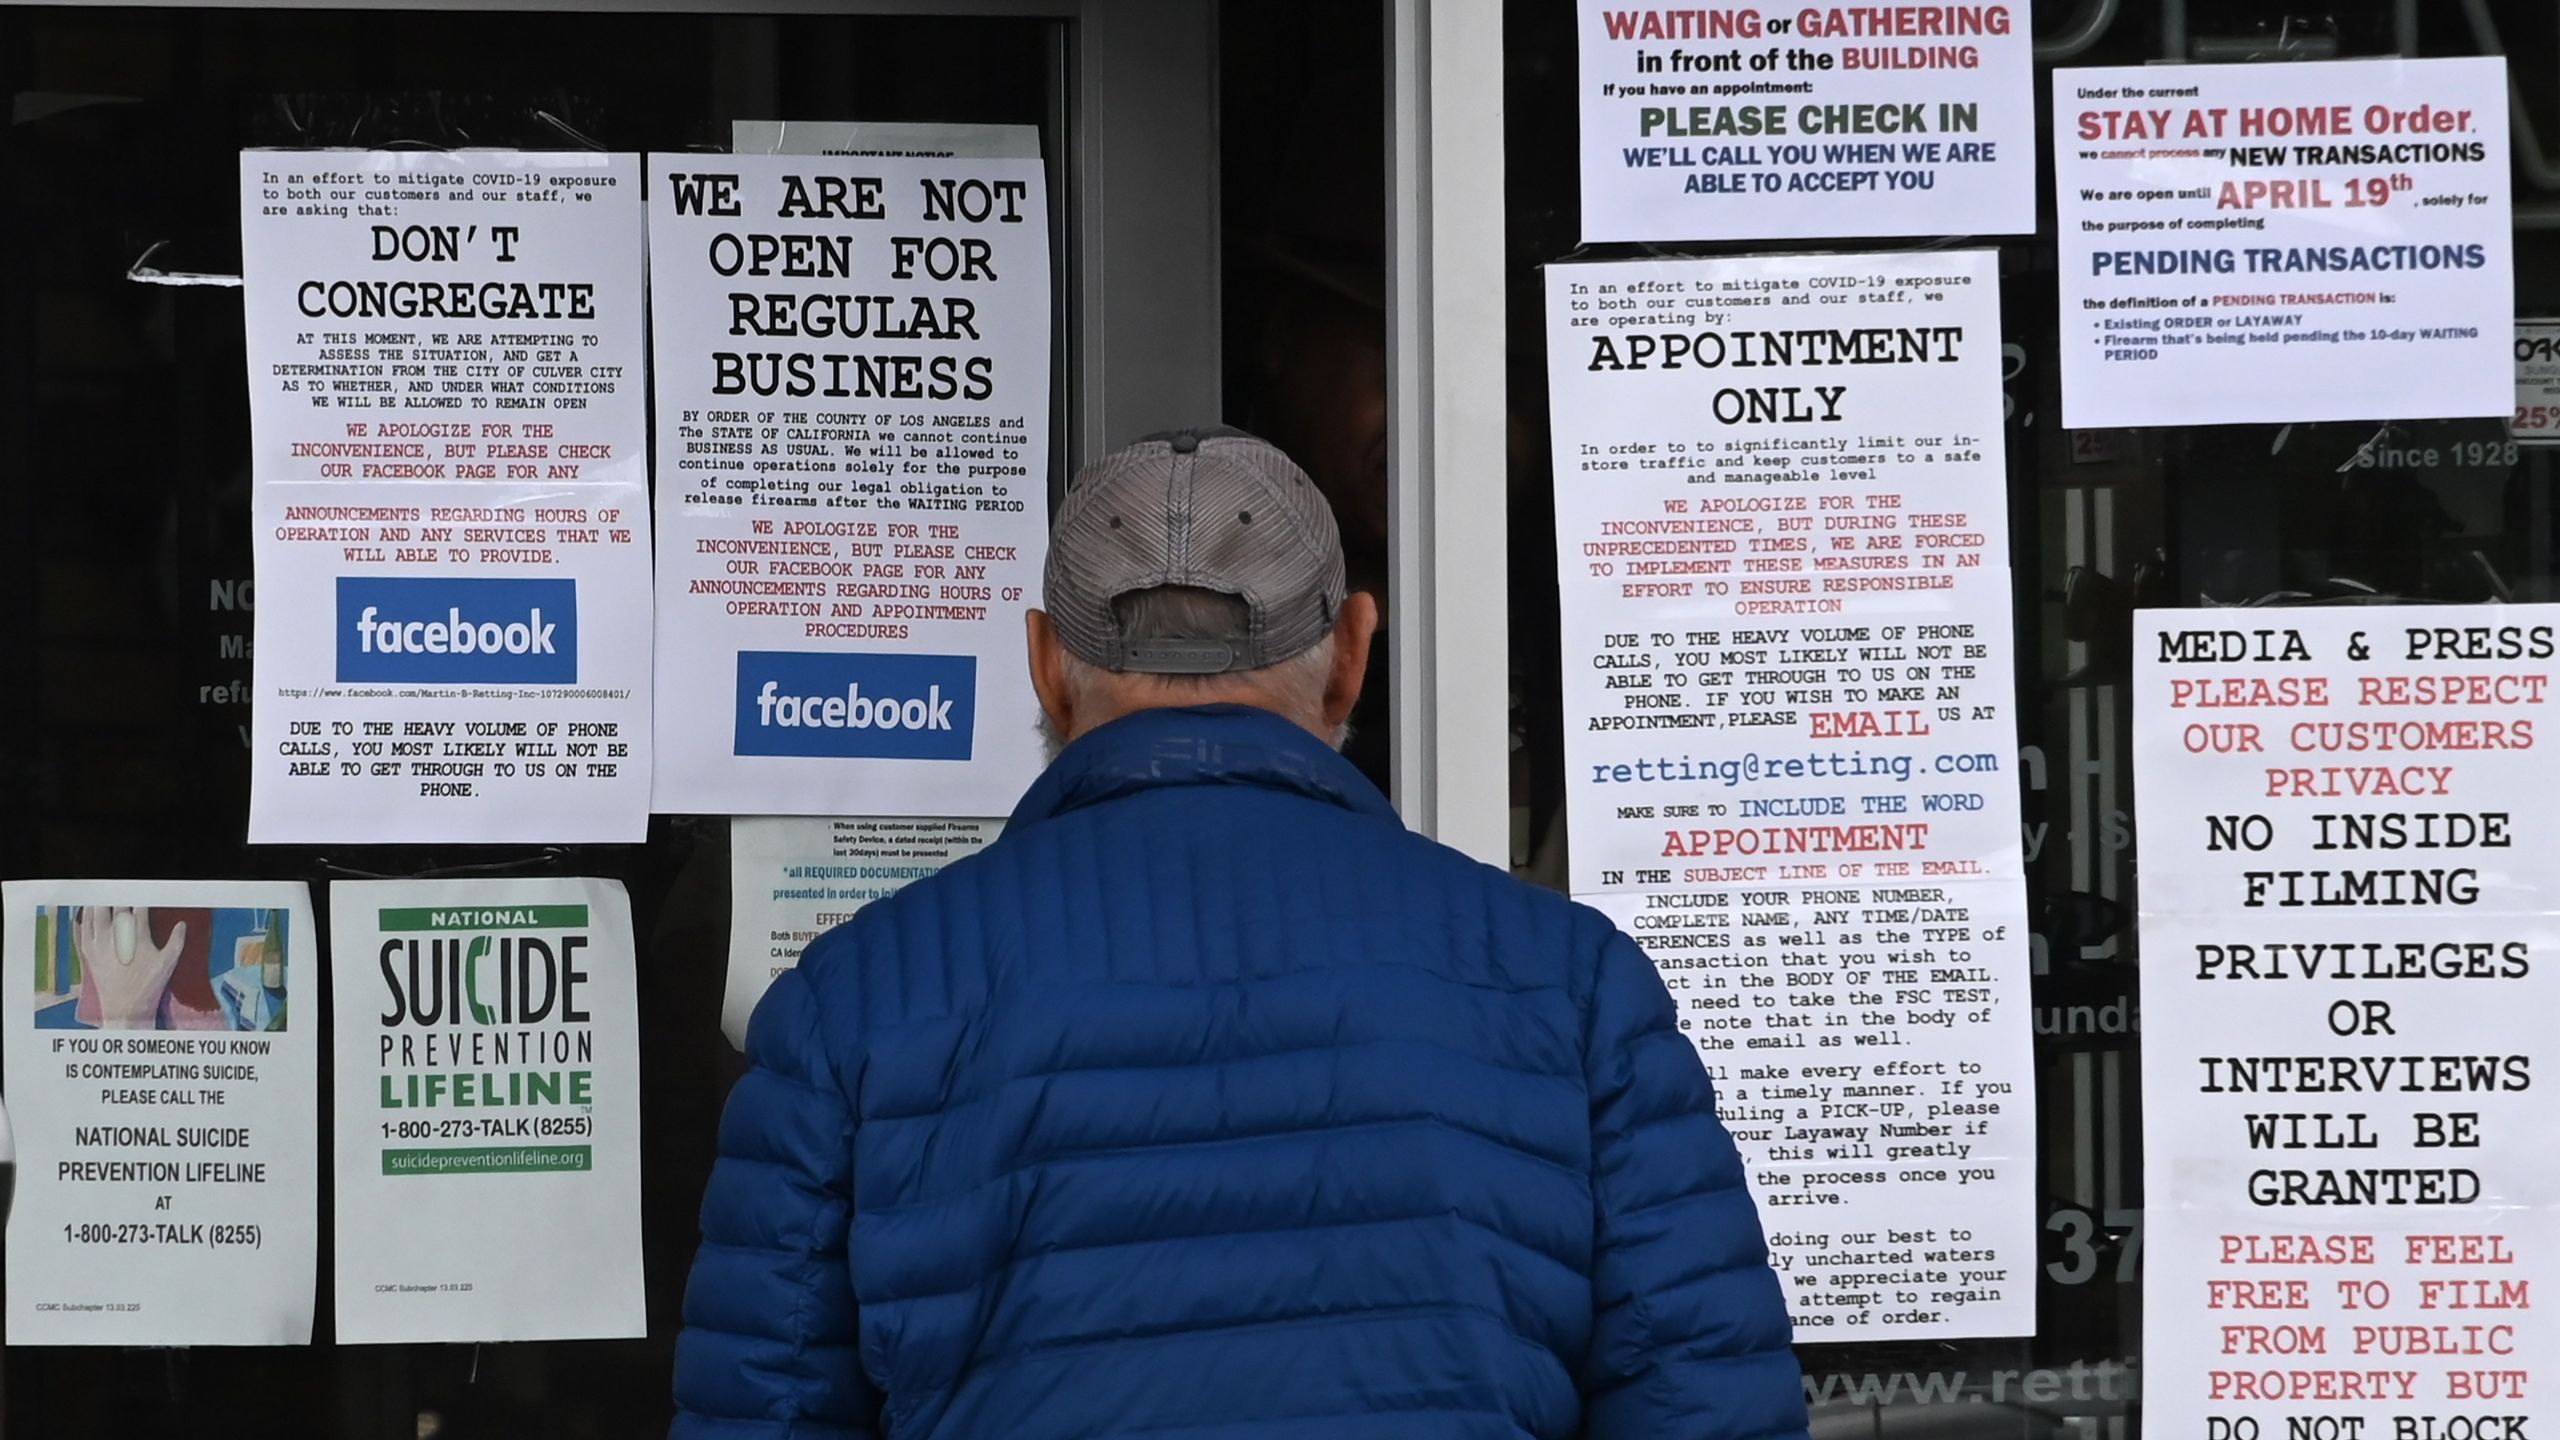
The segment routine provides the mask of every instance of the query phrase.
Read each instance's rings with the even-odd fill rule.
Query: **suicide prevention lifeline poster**
[[[614,1338],[644,1335],[636,980],[628,895],[616,880],[541,879],[344,882],[331,887],[334,998],[337,1339],[350,1343]]]
[[[7,1230],[7,1337],[11,1346],[84,1344],[152,1346],[301,1345],[312,1338],[318,1241],[319,984],[312,905],[302,882],[30,880],[8,882],[0,909],[6,1097],[22,1176]]]

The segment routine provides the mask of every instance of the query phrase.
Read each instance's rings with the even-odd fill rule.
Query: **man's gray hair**
[[[1314,646],[1288,659],[1253,670],[1218,674],[1164,674],[1108,671],[1063,651],[1063,677],[1077,712],[1128,707],[1107,702],[1106,694],[1147,694],[1152,704],[1216,703],[1230,692],[1250,686],[1257,704],[1322,735],[1324,702],[1336,654],[1336,640],[1329,634]],[[1111,602],[1122,633],[1157,640],[1226,639],[1243,632],[1250,623],[1250,609],[1240,596],[1191,587],[1163,586],[1121,595]],[[1347,730],[1326,738],[1338,749],[1347,737]]]

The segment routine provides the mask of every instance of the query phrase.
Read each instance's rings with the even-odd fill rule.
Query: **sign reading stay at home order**
[[[2063,69],[2053,75],[2065,423],[2073,428],[2505,416],[2516,401],[2506,73],[2503,58]]]

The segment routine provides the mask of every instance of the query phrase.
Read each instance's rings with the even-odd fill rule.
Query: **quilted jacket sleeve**
[[[733,1090],[720,1128],[720,1153],[703,1202],[701,1245],[687,1290],[676,1360],[674,1440],[873,1440],[882,1399],[860,1369],[857,1346],[857,1310],[847,1258],[852,1194],[853,1114],[822,1043],[815,997],[803,971],[780,975],[752,1018],[746,1047],[752,1068]]]
[[[1593,1342],[1583,1372],[1587,1440],[1757,1440],[1806,1434],[1808,1418],[1779,1280],[1767,1262],[1764,1236],[1734,1142],[1715,1114],[1709,1079],[1654,968],[1631,941],[1612,930],[1603,950],[1590,1010],[1586,1063],[1592,1110],[1594,1186],[1597,1211]]]

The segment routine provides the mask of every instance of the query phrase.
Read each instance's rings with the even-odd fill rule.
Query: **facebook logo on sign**
[[[556,579],[340,576],[336,583],[337,680],[344,682],[471,683],[519,684],[574,683],[577,678],[577,614],[575,581]]]
[[[818,652],[739,652],[734,753],[738,755],[939,760],[968,760],[974,743],[975,656]]]

